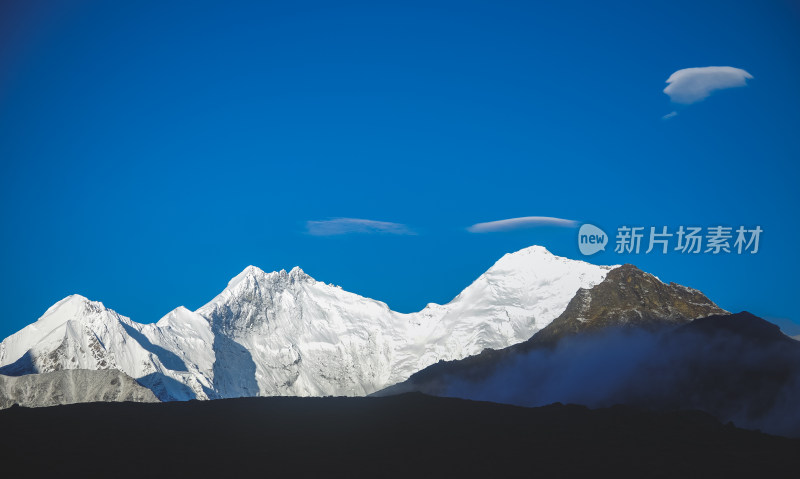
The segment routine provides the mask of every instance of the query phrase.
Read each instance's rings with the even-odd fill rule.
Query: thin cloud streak
[[[334,218],[329,220],[311,221],[306,221],[306,229],[308,234],[315,236],[331,236],[355,233],[368,234],[414,235],[415,233],[406,225],[397,223],[355,218]]]
[[[519,217],[475,224],[467,228],[468,231],[474,233],[481,233],[507,231],[519,229],[546,226],[569,227],[576,227],[579,223],[576,221],[552,217],[533,216],[527,217]]]

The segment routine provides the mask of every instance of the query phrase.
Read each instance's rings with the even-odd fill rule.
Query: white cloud
[[[746,80],[754,78],[747,71],[737,68],[726,66],[719,67],[713,66],[711,67],[688,68],[675,71],[667,80],[668,86],[662,91],[670,96],[672,103],[691,104],[707,98],[713,91],[737,87],[747,86]]]
[[[416,234],[405,225],[397,223],[354,218],[334,218],[329,220],[313,221],[306,221],[307,232],[312,235],[319,236],[325,236],[340,235],[352,233],[375,233],[401,235],[411,235]]]
[[[532,216],[528,217],[520,217],[475,224],[466,229],[473,233],[480,233],[504,231],[526,228],[542,226],[576,227],[578,223],[576,221],[551,217]]]
[[[662,117],[663,120],[667,120],[674,117],[678,115],[678,113],[677,111],[673,111],[663,116]]]

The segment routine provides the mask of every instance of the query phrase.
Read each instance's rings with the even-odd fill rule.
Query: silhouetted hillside
[[[795,469],[800,442],[725,426],[702,412],[652,413],[625,407],[592,410],[579,406],[555,405],[533,409],[412,394],[381,398],[251,398],[164,404],[98,403],[31,409],[17,407],[0,412],[0,450],[7,469],[9,459],[25,465],[27,477],[236,477],[247,474],[257,477],[367,477],[406,476],[415,477],[502,477],[523,474],[544,477],[613,474],[618,477],[788,477]]]

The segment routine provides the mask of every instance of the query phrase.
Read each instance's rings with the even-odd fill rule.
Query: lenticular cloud
[[[321,221],[307,221],[306,225],[308,233],[315,236],[327,236],[340,235],[352,233],[377,233],[401,235],[411,235],[416,234],[404,224],[356,218],[333,218],[333,219]]]
[[[667,80],[668,86],[663,90],[675,103],[690,104],[704,99],[716,90],[747,86],[746,81],[754,77],[743,69],[726,66],[719,67],[713,66],[711,67],[688,68],[675,71]]]
[[[473,233],[482,233],[513,230],[530,227],[547,226],[573,227],[577,226],[577,221],[551,217],[533,216],[521,217],[474,224],[466,229]]]

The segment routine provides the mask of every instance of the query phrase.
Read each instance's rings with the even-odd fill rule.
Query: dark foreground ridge
[[[5,470],[26,470],[25,477],[165,477],[234,477],[248,473],[263,477],[286,473],[296,477],[321,477],[325,476],[498,477],[523,473],[542,477],[611,474],[629,477],[795,477],[800,440],[783,438],[723,425],[705,413],[687,411],[654,413],[623,406],[594,410],[579,406],[557,404],[539,408],[526,408],[448,398],[437,398],[414,393],[382,398],[247,398],[198,402],[150,404],[132,403],[94,403],[31,409],[16,407],[0,412],[0,456]]]

